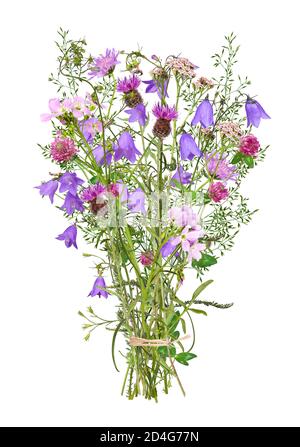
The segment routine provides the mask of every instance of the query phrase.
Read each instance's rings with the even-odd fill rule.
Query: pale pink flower
[[[171,243],[175,246],[181,244],[183,251],[189,252],[191,245],[197,241],[198,241],[198,239],[204,235],[202,228],[198,225],[192,228],[188,226],[185,227],[180,235],[172,239]]]
[[[90,111],[87,105],[85,98],[83,98],[78,96],[73,98],[72,108],[72,112],[75,118],[81,118],[85,116],[90,114]]]
[[[184,205],[180,207],[174,207],[170,209],[168,215],[171,220],[173,220],[176,225],[180,227],[184,227],[188,225],[192,227],[196,225],[198,220],[197,215],[193,210],[192,208],[186,205]]]
[[[185,78],[194,78],[196,75],[195,69],[199,68],[198,67],[187,59],[188,58],[180,57],[174,57],[170,59],[169,59],[166,65],[170,69],[175,73]]]
[[[208,88],[212,88],[214,85],[213,81],[209,79],[204,77],[200,77],[200,78],[194,81],[193,80],[193,85],[194,83],[195,87],[202,88],[206,87]]]
[[[176,247],[179,245],[181,245],[182,250],[188,254],[188,263],[193,259],[199,259],[202,251],[206,248],[204,244],[198,242],[199,239],[204,236],[204,232],[200,226],[196,225],[195,227],[191,228],[187,226],[185,227],[180,235],[174,238],[172,238],[171,243],[172,246]]]
[[[188,251],[188,262],[191,262],[193,259],[198,260],[200,259],[202,251],[206,248],[205,244],[196,242],[195,243],[191,245]]]
[[[48,106],[49,106],[50,113],[47,113],[41,114],[41,121],[45,122],[48,121],[52,120],[53,118],[58,117],[71,110],[72,106],[72,102],[71,100],[67,98],[62,101],[61,102],[59,98],[54,98],[49,100]]]
[[[66,113],[71,112],[75,118],[82,118],[85,116],[89,116],[95,110],[96,106],[92,99],[90,94],[88,92],[85,97],[81,97],[77,96],[73,98],[66,98],[62,100],[56,98],[50,99],[48,104],[50,113],[41,114],[41,120],[45,122],[51,120],[56,117],[58,118]]]
[[[235,139],[239,138],[242,134],[242,131],[238,123],[228,121],[226,122],[222,122],[220,123],[216,126],[219,130],[221,134],[222,135],[226,137],[231,139]]]

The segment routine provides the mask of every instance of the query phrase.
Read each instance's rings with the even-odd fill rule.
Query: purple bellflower
[[[73,195],[72,193],[68,192],[66,195],[65,200],[62,206],[62,209],[65,209],[68,215],[71,215],[76,210],[83,212],[84,210],[83,202],[82,201],[77,195]]]
[[[104,154],[103,146],[99,145],[93,150],[93,154],[97,164],[100,165],[105,165],[103,164],[110,165],[112,161],[112,154],[110,151],[106,151],[106,154]]]
[[[202,157],[203,155],[192,136],[186,133],[185,133],[181,136],[180,141],[180,147],[181,159],[184,160],[192,160],[195,156],[198,157]]]
[[[135,122],[137,121],[142,127],[145,126],[147,116],[146,113],[146,109],[144,105],[145,104],[138,104],[136,107],[125,111],[129,116],[129,118],[128,120],[130,123]]]
[[[76,195],[78,186],[82,185],[85,181],[83,180],[78,177],[77,177],[76,173],[66,172],[59,178],[60,186],[59,192],[65,192],[67,191],[74,195]]]
[[[205,128],[214,125],[214,122],[213,109],[209,99],[205,99],[198,107],[197,109],[194,117],[191,124],[194,126],[198,124],[200,122],[201,126]]]
[[[254,127],[258,128],[260,124],[261,119],[271,119],[270,117],[265,111],[258,101],[254,100],[249,97],[247,97],[246,105],[245,106],[247,118],[247,126],[253,125]]]
[[[129,193],[128,202],[128,209],[133,212],[140,212],[144,214],[146,214],[145,205],[145,195],[144,191],[140,188],[137,188],[136,190],[131,193]]]
[[[136,155],[142,155],[136,147],[133,139],[130,133],[128,132],[124,132],[119,137],[117,145],[114,146],[115,152],[115,161],[117,161],[124,157],[133,164],[136,160]]]
[[[77,233],[77,229],[75,225],[71,225],[61,234],[55,238],[58,240],[64,241],[67,248],[71,247],[72,245],[77,249],[78,249],[76,241]]]
[[[160,99],[162,96],[162,88],[158,82],[154,80],[149,80],[147,81],[142,81],[143,83],[147,85],[145,92],[146,93],[157,93]],[[167,79],[164,83],[164,89],[163,96],[168,97],[169,97],[167,91],[168,86],[168,82]]]
[[[185,184],[189,184],[191,181],[192,174],[185,171],[184,170],[182,166],[180,166],[177,170],[175,174],[173,175],[172,180],[175,180],[183,185]],[[172,186],[176,186],[175,182],[171,182]]]
[[[102,277],[98,277],[95,281],[91,290],[88,296],[94,297],[98,295],[99,297],[103,296],[104,298],[108,298],[109,293],[105,290],[102,290],[106,288],[106,284],[104,278]]]
[[[176,247],[172,242],[176,238],[172,237],[161,247],[160,251],[163,258],[165,258],[171,255],[174,251]]]
[[[58,181],[56,180],[51,180],[47,182],[43,182],[40,186],[36,186],[35,188],[39,189],[41,197],[42,196],[48,196],[50,200],[50,201],[53,205],[54,195],[58,187]]]

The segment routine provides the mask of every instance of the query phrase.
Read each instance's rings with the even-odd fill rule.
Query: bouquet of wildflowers
[[[87,52],[85,39],[71,40],[67,31],[59,30],[58,74],[51,74],[50,79],[57,87],[59,97],[49,100],[49,111],[41,116],[42,121],[51,122],[53,135],[50,144],[39,145],[45,157],[54,164],[50,176],[37,187],[42,196],[47,196],[64,214],[69,223],[56,238],[68,248],[77,248],[77,233],[81,232],[85,241],[93,247],[93,253],[83,254],[94,258],[95,275],[91,280],[89,299],[108,299],[117,302],[115,319],[107,319],[90,305],[85,312],[78,312],[84,320],[85,340],[101,325],[112,332],[112,359],[118,371],[115,349],[116,337],[123,336],[125,342],[122,354],[126,361],[122,391],[131,399],[139,395],[157,400],[159,388],[167,394],[174,378],[184,394],[178,371],[178,365],[188,365],[195,357],[195,326],[192,319],[206,314],[207,307],[227,308],[233,305],[206,301],[202,294],[212,281],[204,278],[209,267],[217,263],[226,250],[230,249],[241,224],[249,222],[253,213],[248,209],[247,200],[239,192],[242,179],[264,158],[267,147],[262,147],[253,132],[253,126],[258,127],[262,119],[270,118],[258,101],[248,95],[249,79],[233,76],[238,51],[234,35],[228,35],[221,51],[212,57],[216,75],[211,79],[200,75],[201,69],[185,57],[172,55],[163,60],[159,55],[146,56],[141,49],[130,52],[109,49],[95,58]],[[194,270],[199,286],[193,291],[184,291],[185,272],[188,268]]]

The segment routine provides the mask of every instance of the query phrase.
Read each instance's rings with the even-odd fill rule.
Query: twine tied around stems
[[[139,346],[147,347],[147,346],[151,347],[168,346],[169,346],[175,342],[173,341],[175,340],[165,339],[166,340],[160,339],[148,339],[140,338],[135,336],[131,336],[129,340],[129,344],[136,347]],[[190,334],[185,336],[179,339],[174,341],[181,341],[190,338]]]

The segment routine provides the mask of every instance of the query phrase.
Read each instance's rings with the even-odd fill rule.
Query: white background
[[[0,388],[0,424],[12,426],[211,426],[299,426],[300,372],[299,346],[300,338],[299,249],[299,65],[299,17],[296,1],[177,1],[173,0],[89,2],[49,1],[9,1],[1,6],[1,104],[0,108],[1,138],[1,221]],[[122,375],[114,371],[110,356],[110,335],[100,329],[87,344],[82,341],[81,321],[76,312],[92,302],[86,297],[93,279],[90,261],[53,238],[65,228],[64,218],[32,188],[48,176],[49,166],[36,148],[36,142],[47,143],[50,137],[50,125],[40,123],[39,114],[46,111],[48,98],[54,95],[53,87],[47,82],[48,74],[56,68],[56,51],[53,43],[58,26],[70,29],[74,37],[86,36],[92,52],[100,53],[107,47],[135,49],[139,42],[149,54],[158,53],[164,56],[181,52],[199,65],[202,75],[212,76],[210,56],[223,45],[223,35],[232,31],[237,33],[241,46],[239,73],[248,74],[253,83],[248,93],[256,95],[272,117],[272,121],[263,121],[257,133],[261,141],[273,145],[266,161],[255,170],[244,184],[244,190],[253,208],[260,209],[253,222],[242,230],[233,249],[212,269],[207,277],[216,280],[206,295],[221,301],[234,300],[236,305],[230,311],[210,310],[208,319],[200,316],[197,323],[198,339],[196,350],[198,356],[188,368],[182,366],[179,370],[188,395],[183,399],[176,384],[168,397],[162,396],[158,405],[141,399],[132,402],[120,397]],[[117,302],[113,299],[98,302],[97,310],[108,316]],[[187,294],[197,286],[197,282],[187,287]]]

